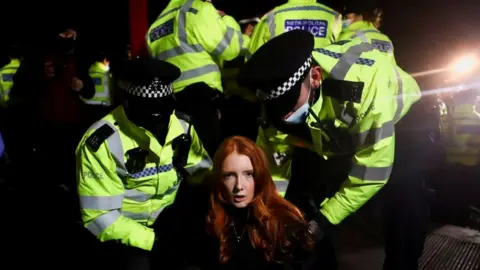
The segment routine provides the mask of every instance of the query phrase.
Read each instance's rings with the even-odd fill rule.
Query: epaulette
[[[115,130],[107,124],[105,124],[99,128],[93,133],[90,135],[86,141],[86,144],[90,147],[91,147],[94,152],[98,151],[99,148],[103,143],[106,140],[112,135],[115,133]]]
[[[349,102],[360,103],[362,97],[364,86],[364,82],[354,82],[350,81],[338,80],[330,78],[326,78],[322,83],[322,94],[336,99],[339,101],[345,101]]]
[[[177,110],[176,109],[175,114],[178,119],[186,121],[187,123],[191,123],[191,116],[185,113],[181,112]]]

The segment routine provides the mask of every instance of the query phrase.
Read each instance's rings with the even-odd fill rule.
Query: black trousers
[[[192,122],[197,133],[205,148],[211,157],[214,155],[219,145],[223,139],[220,120],[220,98],[216,96],[220,94],[219,91],[211,88],[205,83],[197,83],[187,87],[183,90],[175,95],[177,102],[177,110],[186,113],[192,117]]]

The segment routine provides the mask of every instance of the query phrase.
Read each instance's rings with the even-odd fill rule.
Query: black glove
[[[329,232],[331,224],[326,218],[326,217],[319,213],[317,217],[313,219],[308,222],[308,232],[312,235],[314,240],[317,242],[322,240],[325,236]]]

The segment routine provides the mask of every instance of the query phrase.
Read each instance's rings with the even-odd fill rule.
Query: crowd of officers
[[[215,1],[191,0],[171,0],[148,30],[146,41],[151,60],[140,58],[110,69],[106,56],[99,57],[84,74],[70,59],[76,34],[72,29],[59,33],[59,50],[41,60],[45,74],[22,73],[22,60],[12,54],[0,71],[0,102],[4,115],[17,117],[16,124],[35,115],[37,132],[34,136],[27,125],[2,125],[6,146],[1,138],[0,150],[4,160],[17,166],[15,172],[29,160],[24,155],[25,151],[41,152],[41,168],[58,168],[58,172],[49,176],[66,189],[78,191],[82,223],[87,230],[103,243],[99,257],[111,264],[106,255],[124,256],[120,266],[130,269],[150,269],[147,262],[138,259],[139,252],[162,252],[176,258],[167,236],[165,220],[174,218],[173,209],[195,215],[183,202],[172,208],[182,195],[200,188],[203,176],[211,166],[211,158],[224,137],[242,135],[250,138],[263,148],[270,161],[272,175],[279,192],[301,209],[309,219],[322,220],[320,226],[325,233],[318,258],[317,269],[337,269],[331,236],[332,229],[369,202],[377,200],[381,206],[385,238],[385,269],[417,269],[428,226],[431,191],[425,185],[437,144],[445,142],[446,165],[449,180],[471,186],[479,172],[480,142],[477,136],[480,126],[476,96],[470,92],[460,93],[434,104],[421,97],[420,89],[414,78],[401,69],[395,62],[393,42],[379,30],[382,12],[373,1],[348,0],[344,9],[333,9],[314,0],[292,0],[267,12],[262,18],[239,24],[234,18],[215,8]],[[69,90],[68,97],[59,98],[61,91],[43,91],[39,85],[56,89],[63,83]],[[462,200],[452,215],[465,211],[476,202]],[[82,102],[82,120],[76,120],[70,110]],[[437,189],[447,198],[453,197],[448,183]],[[136,257],[136,266],[128,265],[129,257]],[[32,147],[30,137],[40,137]],[[66,181],[71,174],[77,183]],[[479,197],[473,187],[470,195]],[[462,180],[455,176],[464,171]]]

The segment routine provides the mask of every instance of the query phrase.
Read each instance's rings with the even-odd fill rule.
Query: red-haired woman
[[[244,137],[236,136],[225,140],[217,151],[214,159],[213,174],[211,179],[212,189],[210,196],[210,207],[207,219],[207,228],[210,235],[210,245],[207,241],[198,244],[204,247],[198,252],[196,265],[202,269],[259,269],[263,270],[274,269],[294,269],[309,253],[315,241],[312,229],[305,220],[301,212],[295,206],[279,196],[269,171],[267,162],[263,152],[255,143]]]

